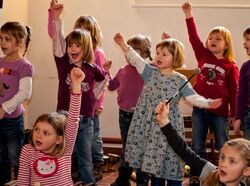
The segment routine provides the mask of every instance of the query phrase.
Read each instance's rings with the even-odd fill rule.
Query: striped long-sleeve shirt
[[[73,150],[76,138],[78,127],[79,117],[81,98],[81,94],[75,94],[71,93],[70,106],[66,125],[65,130],[66,150],[63,156],[59,158],[52,157],[45,154],[37,150],[30,144],[25,145],[22,150],[20,158],[20,164],[18,177],[18,181],[17,186],[33,186],[37,185],[42,186],[55,186],[53,185],[62,186],[69,186],[73,185],[71,177],[71,157]]]

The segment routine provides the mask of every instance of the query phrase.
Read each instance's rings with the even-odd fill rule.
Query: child
[[[14,167],[15,178],[17,178],[20,153],[23,145],[24,137],[24,119],[23,115],[24,109],[22,103],[31,97],[32,89],[33,66],[24,56],[28,48],[31,34],[30,28],[18,22],[7,22],[0,28],[0,42],[2,51],[4,56],[0,58],[0,82],[1,86],[0,95],[0,105],[1,103],[0,112],[0,185],[2,185],[11,179],[11,163]]]
[[[105,81],[101,82],[96,83],[94,91],[96,99],[97,99],[95,108],[95,112],[93,120],[94,126],[92,149],[92,160],[94,164],[94,173],[97,181],[102,179],[102,175],[101,168],[104,161],[103,156],[102,139],[100,130],[99,115],[102,112],[104,104],[104,99]],[[62,25],[61,14],[63,10],[63,4],[58,3],[56,0],[52,0],[49,12],[48,32],[53,41],[53,51],[54,55],[59,57],[64,55],[66,51],[65,48],[65,42],[63,30]],[[104,52],[101,47],[102,33],[99,25],[96,19],[92,16],[80,16],[75,22],[74,29],[85,29],[89,31],[92,39],[92,43],[94,52],[94,63],[96,64],[103,70],[103,66],[106,61]]]
[[[250,140],[250,83],[249,85],[250,79],[250,73],[249,75],[250,69],[250,60],[246,61],[248,62],[243,63],[243,64],[240,70],[239,87],[237,102],[236,116],[236,120],[234,124],[234,130],[236,134],[240,134],[240,126],[242,122],[243,133],[244,131],[244,137],[249,140]],[[250,56],[250,27],[249,27],[244,31],[243,35],[244,39],[244,47],[246,50],[247,55]]]
[[[127,138],[128,131],[133,115],[135,107],[142,90],[143,86],[143,80],[136,70],[131,64],[124,65],[126,66],[121,67],[114,78],[110,79],[109,83],[108,88],[111,91],[117,90],[118,95],[117,100],[119,107],[119,124],[122,142],[122,153],[120,157],[120,162],[121,164],[119,168],[119,174],[115,182],[110,185],[115,186],[129,185],[130,176],[133,170],[124,160],[124,155]],[[137,51],[142,58],[145,59],[149,58],[151,61],[151,43],[148,37],[141,35],[137,35],[130,38],[127,42],[133,49]],[[137,185],[143,186],[143,184],[147,186],[148,182],[147,176],[138,169],[136,176],[137,181]]]
[[[164,101],[158,104],[155,110],[157,114],[156,118],[161,128],[162,133],[165,135],[169,144],[173,149],[176,154],[181,157],[183,161],[187,163],[191,168],[191,176],[198,176],[202,186],[217,186],[221,185],[230,186],[246,186],[250,184],[249,180],[250,176],[250,141],[240,138],[234,139],[226,142],[223,146],[220,151],[218,168],[210,162],[206,160],[199,157],[195,152],[191,150],[185,142],[178,134],[171,124],[168,116],[169,108]],[[247,178],[246,181],[243,181],[244,177]]]
[[[63,110],[67,111],[69,107],[69,94],[68,87],[69,89],[69,84],[68,80],[69,78],[68,74],[73,67],[77,66],[83,70],[86,76],[82,84],[83,94],[83,102],[82,100],[80,115],[81,113],[80,125],[76,142],[76,152],[78,160],[80,172],[81,180],[84,184],[95,184],[95,179],[93,173],[93,166],[91,154],[91,149],[93,138],[93,121],[95,105],[96,98],[95,98],[93,90],[95,81],[96,82],[105,80],[104,73],[97,65],[92,63],[94,59],[91,37],[88,31],[80,29],[76,29],[69,34],[66,38],[67,54],[60,58],[56,56],[55,57],[56,64],[58,71],[59,82],[57,110]]]
[[[216,109],[206,109],[193,107],[192,118],[192,149],[202,157],[205,157],[205,143],[208,130],[208,126],[210,126],[214,133],[215,137],[215,147],[218,151],[228,139],[228,127],[229,129],[228,114],[232,121],[235,116],[235,111],[236,97],[238,82],[238,69],[234,62],[234,55],[232,45],[232,39],[230,31],[223,27],[222,26],[213,28],[209,33],[206,41],[206,45],[204,46],[197,33],[195,24],[192,15],[191,6],[189,2],[185,2],[182,6],[186,19],[187,27],[190,41],[196,56],[198,62],[198,66],[201,70],[201,73],[197,75],[196,81],[193,88],[197,91],[197,93],[205,97],[214,99],[218,98],[222,98],[222,105]],[[229,113],[229,105],[230,107],[230,116]]]
[[[31,144],[25,145],[21,152],[20,161],[20,166],[17,185],[21,186],[42,185],[50,186],[59,185],[73,185],[71,177],[71,156],[73,151],[78,129],[79,115],[81,103],[81,84],[85,77],[85,74],[77,67],[72,68],[69,81],[71,86],[70,101],[68,116],[66,120],[65,115],[58,113],[43,114],[36,120],[31,133]]]
[[[128,62],[136,68],[138,73],[140,74],[144,82],[144,86],[136,107],[128,133],[125,154],[125,161],[129,162],[129,165],[134,168],[141,168],[142,171],[152,174],[151,185],[165,185],[165,179],[167,179],[169,185],[181,185],[182,175],[182,164],[180,159],[179,159],[168,145],[163,135],[160,135],[160,130],[159,126],[155,125],[155,120],[154,111],[158,101],[171,98],[186,81],[185,76],[173,70],[180,67],[183,65],[184,55],[184,51],[182,43],[175,39],[167,39],[162,41],[156,45],[156,56],[154,59],[154,64],[156,67],[151,66],[130,47],[125,43],[124,38],[119,32],[114,37],[115,42],[120,46],[125,53]],[[178,95],[173,98],[170,104],[171,110],[170,108],[171,113],[170,117],[174,124],[179,134],[184,138],[184,127],[179,104],[178,104],[181,97],[183,97],[193,104],[200,107],[213,108],[220,105],[221,100],[208,100],[196,94],[189,83]]]

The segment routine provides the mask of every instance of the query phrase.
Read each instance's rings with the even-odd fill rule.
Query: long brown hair
[[[31,39],[30,40],[31,35],[31,31],[30,27],[22,25],[21,23],[17,22],[6,22],[3,26],[2,24],[1,31],[3,33],[7,33],[7,34],[12,36],[16,39],[17,43],[20,43],[24,42],[25,48],[23,55],[23,57],[26,53]]]

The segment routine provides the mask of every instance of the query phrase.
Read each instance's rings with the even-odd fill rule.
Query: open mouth
[[[40,146],[43,144],[39,141],[37,140],[36,139],[34,143],[35,145],[35,146],[39,147]]]
[[[223,177],[227,175],[228,174],[224,171],[222,170],[221,169],[219,173],[221,178],[222,177]]]
[[[73,59],[77,59],[78,55],[78,54],[73,53],[71,54],[72,58]]]
[[[156,63],[157,65],[161,65],[163,63],[159,60],[157,60]]]

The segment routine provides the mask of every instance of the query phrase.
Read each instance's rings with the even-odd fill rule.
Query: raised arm
[[[66,134],[66,152],[67,154],[71,154],[73,151],[74,146],[77,134],[79,118],[80,109],[81,105],[81,94],[82,96],[81,89],[81,83],[84,79],[85,78],[85,74],[79,68],[75,67],[71,70],[71,93],[69,110],[67,120],[65,136]]]
[[[155,111],[157,113],[156,118],[161,128],[161,130],[166,137],[168,141],[169,144],[177,155],[181,157],[181,158],[186,164],[190,166],[191,170],[190,174],[192,175],[190,176],[201,176],[202,170],[203,172],[203,168],[207,163],[209,164],[206,160],[199,157],[186,143],[178,134],[174,128],[172,126],[169,120],[168,113],[169,115],[169,107],[170,106],[166,105],[166,101],[163,101],[158,104]],[[214,167],[216,166],[211,166]]]
[[[66,45],[65,38],[63,30],[63,24],[61,18],[60,18],[64,8],[63,4],[61,4],[56,0],[51,0],[50,5],[50,7],[48,13],[48,33],[52,40],[53,52],[53,54],[57,57],[62,57],[66,52]]]
[[[123,35],[119,33],[116,33],[114,37],[114,41],[119,45],[124,52],[126,56],[128,62],[133,66],[134,66],[139,74],[142,74],[146,66],[148,66],[150,69],[150,66],[135,50],[126,43]]]

